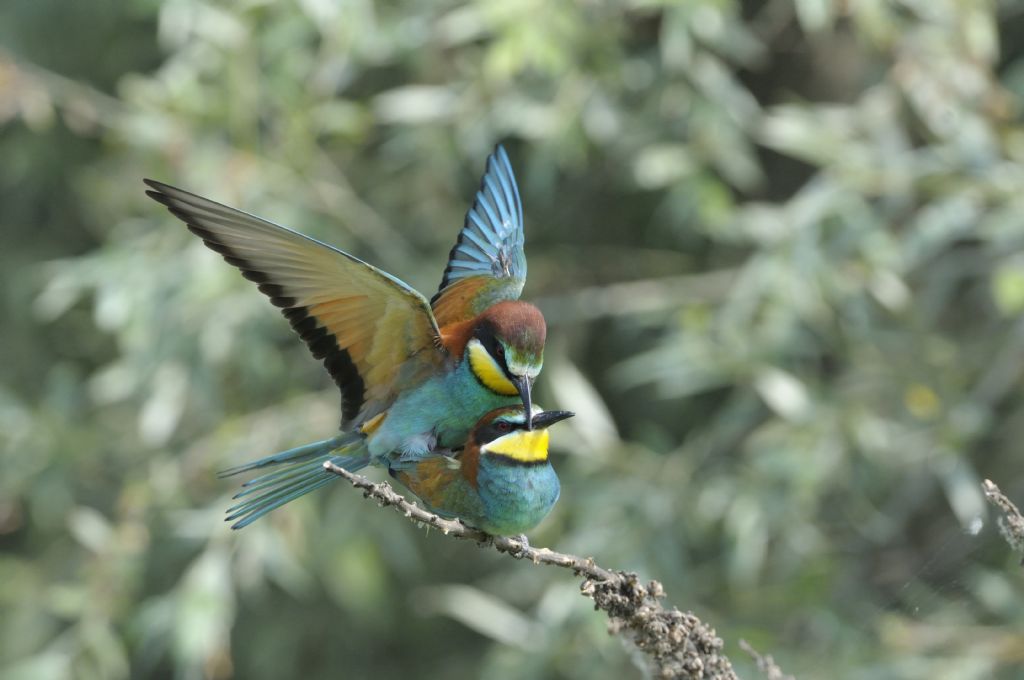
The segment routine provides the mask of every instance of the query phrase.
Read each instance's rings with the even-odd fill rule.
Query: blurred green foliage
[[[504,139],[518,171],[528,220],[529,298],[542,304],[552,328],[539,401],[580,413],[554,437],[564,498],[532,540],[663,580],[672,602],[716,625],[741,672],[756,674],[735,644],[743,636],[800,678],[1011,678],[1024,672],[1024,583],[985,509],[977,482],[991,476],[1017,501],[1024,499],[1020,444],[1024,437],[1024,3],[1019,0],[692,0],[685,2],[400,2],[139,0],[80,3],[50,0],[0,4],[0,348],[0,674],[5,678],[639,678],[631,656],[563,573],[526,565],[420,531],[338,485],[235,534],[219,522],[235,484],[214,478],[220,468],[331,434],[338,419],[337,396],[320,368],[256,290],[141,193],[143,175],[168,181],[319,236],[432,293],[490,147]]]

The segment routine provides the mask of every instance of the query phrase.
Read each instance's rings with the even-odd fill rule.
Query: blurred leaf
[[[461,585],[437,586],[417,591],[413,596],[424,614],[442,614],[454,618],[480,634],[507,645],[513,645],[527,650],[539,646],[540,642],[537,638],[537,624],[500,600],[473,587]]]

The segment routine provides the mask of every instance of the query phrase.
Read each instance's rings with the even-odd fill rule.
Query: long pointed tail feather
[[[245,499],[227,509],[226,521],[238,520],[232,525],[232,529],[241,529],[275,509],[299,497],[309,493],[337,479],[335,475],[325,471],[322,465],[328,460],[350,471],[357,471],[369,464],[369,454],[365,450],[363,437],[356,434],[342,434],[334,438],[309,444],[275,454],[259,460],[222,471],[219,476],[224,477],[272,466],[281,468],[266,473],[244,483],[242,489],[233,499]]]

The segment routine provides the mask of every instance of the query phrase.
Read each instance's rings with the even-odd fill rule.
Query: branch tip
[[[768,680],[794,680],[794,676],[785,674],[770,655],[762,655],[749,644],[744,638],[739,641],[739,647],[745,652],[752,657],[759,671],[761,671]]]
[[[1024,516],[1018,508],[999,488],[996,484],[989,479],[985,479],[982,483],[982,488],[987,501],[1000,510],[1002,514],[997,521],[1001,534],[1013,550],[1024,555]],[[1024,565],[1024,558],[1021,563]]]

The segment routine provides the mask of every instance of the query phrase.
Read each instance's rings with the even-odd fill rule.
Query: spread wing
[[[342,392],[342,429],[360,423],[386,409],[403,388],[416,384],[441,366],[444,360],[437,323],[425,298],[400,280],[348,254],[279,225],[153,180],[144,180],[153,190],[146,194],[167,207],[210,247],[237,268],[277,305],[316,358],[320,358]]]
[[[440,287],[431,302],[438,324],[443,325],[472,318],[498,301],[518,299],[524,285],[527,271],[524,249],[523,215],[519,193],[508,156],[500,144],[488,158],[481,186],[468,213],[456,244],[451,251]]]

